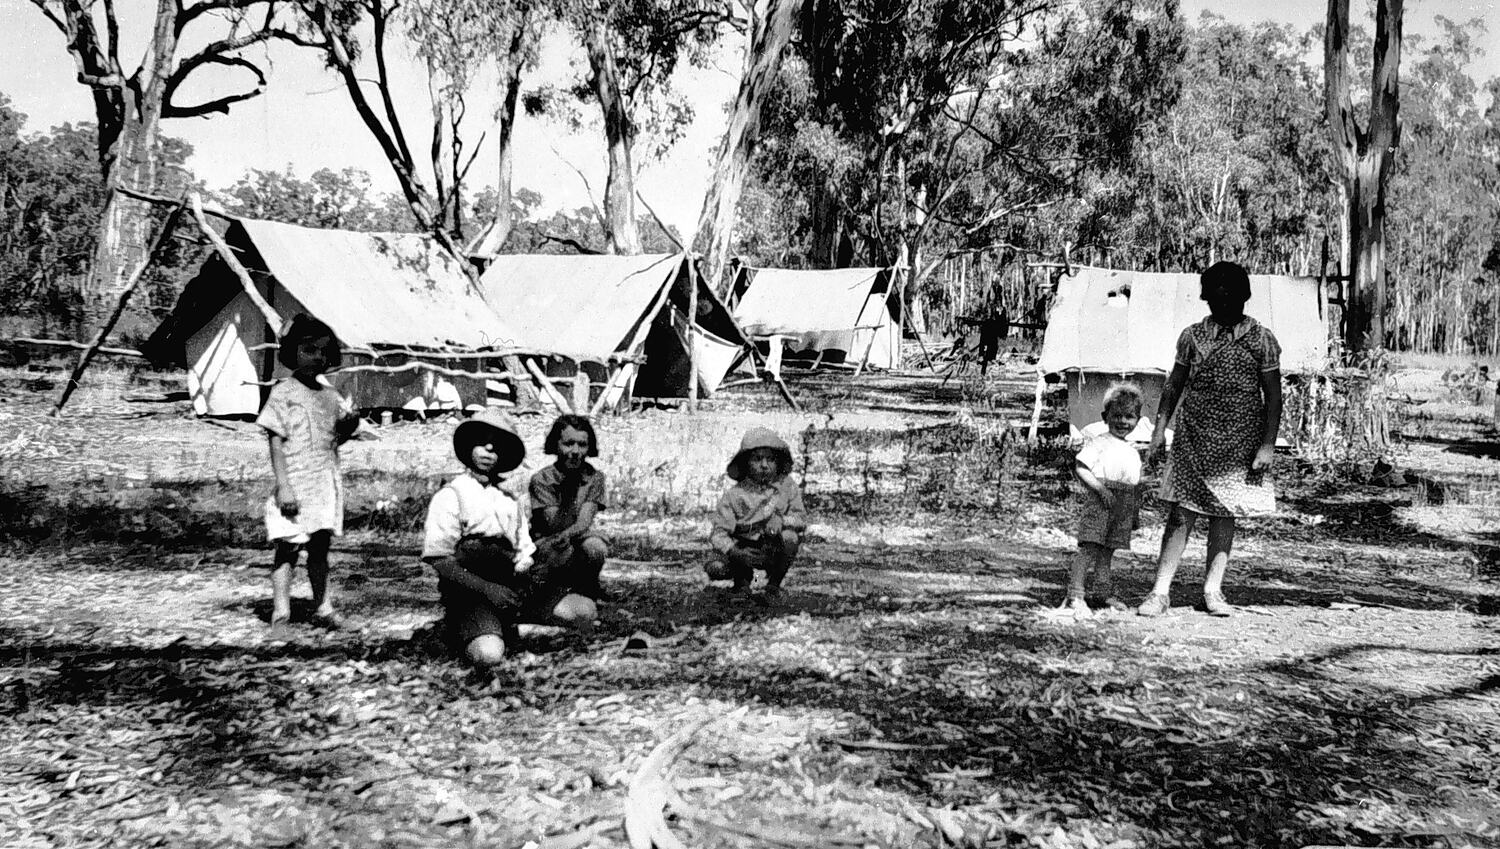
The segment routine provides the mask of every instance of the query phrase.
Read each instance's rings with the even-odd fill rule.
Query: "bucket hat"
[[[778,475],[784,475],[791,470],[793,463],[791,450],[787,443],[774,432],[766,428],[755,427],[748,430],[744,435],[739,449],[727,466],[726,474],[731,480],[740,481],[748,471],[746,460],[747,453],[766,447],[776,452],[778,460]]]
[[[508,472],[518,467],[525,458],[525,446],[518,434],[514,423],[508,415],[496,409],[486,408],[458,424],[453,432],[453,444],[455,453],[460,461],[469,466],[473,446],[481,441],[492,441],[499,460],[495,468],[496,473]]]

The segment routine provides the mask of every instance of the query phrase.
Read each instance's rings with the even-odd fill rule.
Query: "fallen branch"
[[[709,720],[705,717],[680,730],[658,745],[642,763],[628,787],[625,810],[624,825],[631,849],[678,849],[684,845],[668,830],[663,813],[667,800],[666,771]]]

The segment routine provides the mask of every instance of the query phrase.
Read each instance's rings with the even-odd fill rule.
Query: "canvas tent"
[[[894,270],[881,268],[851,268],[820,270],[795,270],[760,268],[741,269],[742,279],[736,283],[736,291],[743,291],[733,310],[736,319],[753,340],[784,344],[791,353],[805,353],[824,362],[857,364],[888,369],[901,365],[901,336],[899,320],[893,316],[889,303],[893,292]]]
[[[1111,382],[1127,378],[1143,388],[1147,415],[1154,413],[1167,375],[1175,360],[1175,343],[1181,331],[1209,314],[1200,297],[1199,274],[1134,272],[1075,266],[1073,273],[1061,278],[1051,307],[1038,366],[1042,373],[1062,373],[1068,381],[1068,417],[1075,437],[1098,419],[1104,394]],[[1269,275],[1250,275],[1252,298],[1246,303],[1245,312],[1273,331],[1282,347],[1282,372],[1317,370],[1325,364],[1328,338],[1323,292],[1316,278]]]
[[[491,362],[477,355],[516,335],[484,300],[459,265],[430,238],[419,234],[382,234],[320,229],[235,217],[222,235],[263,296],[283,321],[302,311],[327,323],[346,346],[345,366],[371,363],[378,348],[383,367],[413,359],[472,372],[501,370],[498,352]],[[287,373],[274,357],[276,333],[220,255],[208,258],[185,288],[176,305],[143,347],[154,360],[186,367],[189,394],[199,415],[243,415],[258,412],[267,383]],[[487,403],[484,380],[440,375],[432,371],[414,369],[392,373],[352,372],[333,374],[333,382],[362,408],[470,406]]]
[[[720,301],[702,279],[693,260],[685,255],[575,255],[499,254],[488,263],[480,280],[485,299],[506,319],[514,335],[507,340],[522,347],[542,348],[560,354],[545,366],[549,378],[565,378],[582,368],[592,382],[591,406],[615,404],[620,397],[687,397],[689,386],[688,339],[695,348],[700,396],[712,395],[735,360],[751,344]],[[697,289],[697,320],[688,321],[692,292]]]

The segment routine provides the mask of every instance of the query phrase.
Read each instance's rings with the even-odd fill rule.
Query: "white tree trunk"
[[[791,37],[803,0],[758,0],[753,7],[752,33],[746,52],[744,72],[730,112],[727,127],[693,240],[694,247],[705,255],[704,270],[710,285],[722,293],[730,283],[721,279],[731,250],[738,205],[747,173],[758,142],[762,109],[776,78],[782,55]]]

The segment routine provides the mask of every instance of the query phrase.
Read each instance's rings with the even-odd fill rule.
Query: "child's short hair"
[[[1103,409],[1106,413],[1112,409],[1122,408],[1139,417],[1142,412],[1144,402],[1142,389],[1137,385],[1129,382],[1113,383],[1108,389],[1104,397]]]
[[[1200,298],[1211,287],[1218,287],[1244,302],[1251,299],[1251,288],[1247,271],[1237,263],[1226,261],[1220,261],[1210,266],[1200,277]]]
[[[303,313],[298,313],[288,323],[279,340],[278,361],[287,368],[293,370],[297,368],[297,352],[299,347],[305,340],[325,337],[329,340],[324,352],[328,367],[333,368],[342,364],[342,345],[336,334],[325,322]]]
[[[566,427],[586,433],[589,440],[589,445],[586,457],[599,457],[598,440],[593,425],[587,416],[575,414],[562,414],[554,421],[544,443],[544,454],[555,455],[559,454],[559,445],[562,432]]]

